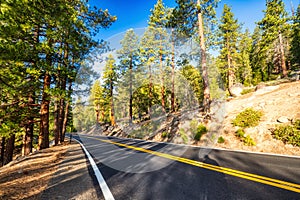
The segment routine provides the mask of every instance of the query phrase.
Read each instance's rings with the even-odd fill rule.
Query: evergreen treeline
[[[76,76],[80,67],[90,68],[85,62],[91,52],[100,46],[93,38],[99,29],[109,27],[116,18],[110,15],[108,11],[89,7],[87,1],[75,0],[70,1],[64,0],[46,0],[40,1],[9,0],[1,1],[0,12],[0,115],[1,160],[0,165],[6,164],[12,160],[15,145],[22,145],[22,155],[27,155],[32,152],[33,144],[39,149],[49,148],[49,138],[53,137],[56,145],[63,141],[67,127],[72,128],[71,97]]]
[[[67,128],[73,131],[72,122],[78,131],[86,130],[96,123],[115,125],[119,123],[135,123],[161,114],[194,108],[199,105],[204,114],[210,114],[210,101],[221,96],[222,91],[226,91],[237,82],[247,86],[256,85],[261,82],[289,76],[290,72],[300,68],[300,5],[291,17],[286,11],[282,0],[267,0],[263,18],[259,21],[253,33],[243,27],[235,17],[230,6],[224,5],[221,18],[217,19],[215,9],[219,0],[176,0],[177,7],[167,9],[162,0],[158,0],[150,14],[147,28],[142,36],[137,35],[132,29],[128,30],[120,42],[121,48],[107,56],[101,80],[97,80],[91,88],[89,102],[91,106],[87,106],[83,99],[78,98],[74,107],[70,106],[76,77],[80,67],[90,71],[91,66],[86,63],[91,52],[99,48],[99,43],[92,39],[99,28],[109,27],[116,18],[112,16],[106,11],[90,8],[84,0],[67,1],[63,0],[28,1],[8,0],[1,4],[0,13],[0,47],[1,51],[0,64],[0,116],[1,164],[11,161],[14,145],[23,144],[22,155],[31,153],[33,142],[37,143],[39,149],[47,148],[49,144],[49,136],[53,135],[55,144],[62,142]],[[209,50],[219,50],[218,56],[211,55]],[[81,83],[90,80],[88,76],[82,77]]]
[[[300,64],[299,59],[300,27],[299,18],[300,5],[292,17],[288,15],[282,0],[267,0],[263,19],[257,22],[257,26],[253,33],[243,27],[235,17],[230,6],[225,4],[220,19],[216,18],[215,8],[218,2],[217,0],[195,1],[177,0],[177,8],[168,8],[164,5],[162,0],[158,0],[151,12],[146,30],[142,36],[138,36],[132,29],[127,31],[120,43],[121,47],[114,55],[110,55],[108,60],[114,60],[113,64],[107,62],[101,82],[97,81],[91,91],[90,99],[93,103],[97,114],[96,122],[116,124],[116,118],[130,123],[148,119],[154,112],[167,113],[197,105],[204,109],[205,113],[209,113],[209,103],[212,99],[221,97],[220,90],[227,91],[235,84],[240,83],[246,86],[254,86],[261,82],[277,79],[279,77],[286,78],[292,70],[299,70]],[[207,52],[211,49],[219,49],[219,55],[215,57]],[[85,127],[74,125],[81,130]]]

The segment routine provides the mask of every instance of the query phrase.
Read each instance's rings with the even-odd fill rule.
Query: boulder
[[[290,119],[289,118],[285,116],[281,116],[281,117],[277,119],[277,122],[282,123],[289,123],[290,121]]]
[[[243,92],[244,87],[241,83],[237,83],[235,84],[229,88],[230,95],[234,97],[241,96],[242,90]]]

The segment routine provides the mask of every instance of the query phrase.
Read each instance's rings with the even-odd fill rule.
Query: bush
[[[195,140],[199,141],[201,139],[202,135],[208,132],[207,128],[203,124],[199,124],[197,128],[197,131],[194,137]]]
[[[263,113],[261,111],[257,111],[251,108],[247,108],[236,116],[236,118],[232,121],[233,125],[238,126],[244,128],[249,127],[253,127],[258,125],[261,117],[262,117]]]
[[[299,130],[300,130],[300,119],[297,119],[294,123],[294,127]]]
[[[300,130],[296,127],[299,125],[295,123],[295,125],[294,126],[290,125],[281,125],[277,126],[273,132],[272,131],[273,135],[274,138],[282,141],[285,143],[291,144],[293,145],[300,146]]]
[[[245,136],[245,131],[242,129],[238,129],[236,132],[236,136],[240,138],[241,140],[242,142],[243,140],[244,145],[251,146],[255,146],[256,144],[254,140],[250,137],[250,135]]]
[[[225,141],[225,140],[222,136],[218,138],[218,143],[224,143]]]
[[[236,136],[240,138],[244,138],[245,137],[245,133],[243,129],[238,129],[236,132]]]
[[[255,88],[246,88],[248,89],[243,89],[243,92],[242,90],[241,95],[244,95],[255,91]]]
[[[196,134],[197,130],[198,122],[196,119],[194,119],[190,121],[190,129],[191,133]]]
[[[243,140],[244,144],[244,145],[251,146],[255,146],[256,144],[254,140],[248,135],[246,137],[245,136]]]
[[[161,137],[165,138],[169,135],[168,134],[167,132],[162,132]]]
[[[188,137],[185,133],[184,129],[180,129],[179,132],[181,137],[185,144],[189,143],[188,142]]]

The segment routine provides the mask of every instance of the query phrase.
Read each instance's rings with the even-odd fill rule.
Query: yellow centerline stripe
[[[245,172],[228,168],[214,165],[201,162],[197,161],[168,154],[155,151],[149,150],[139,147],[132,146],[108,140],[99,139],[91,137],[89,137],[103,142],[112,144],[134,150],[147,153],[161,157],[176,161],[206,169],[219,172],[222,173],[241,178],[273,186],[291,191],[295,192],[300,193],[300,185],[298,184],[288,182],[280,180],[262,176]]]

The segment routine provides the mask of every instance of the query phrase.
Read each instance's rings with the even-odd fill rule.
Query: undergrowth
[[[232,121],[233,125],[238,126],[244,128],[257,126],[258,125],[261,118],[263,114],[261,111],[254,110],[253,108],[247,108],[236,116],[236,118]]]
[[[291,125],[278,125],[272,132],[274,138],[283,141],[284,143],[291,144],[296,146],[300,146],[300,120],[298,119]]]

